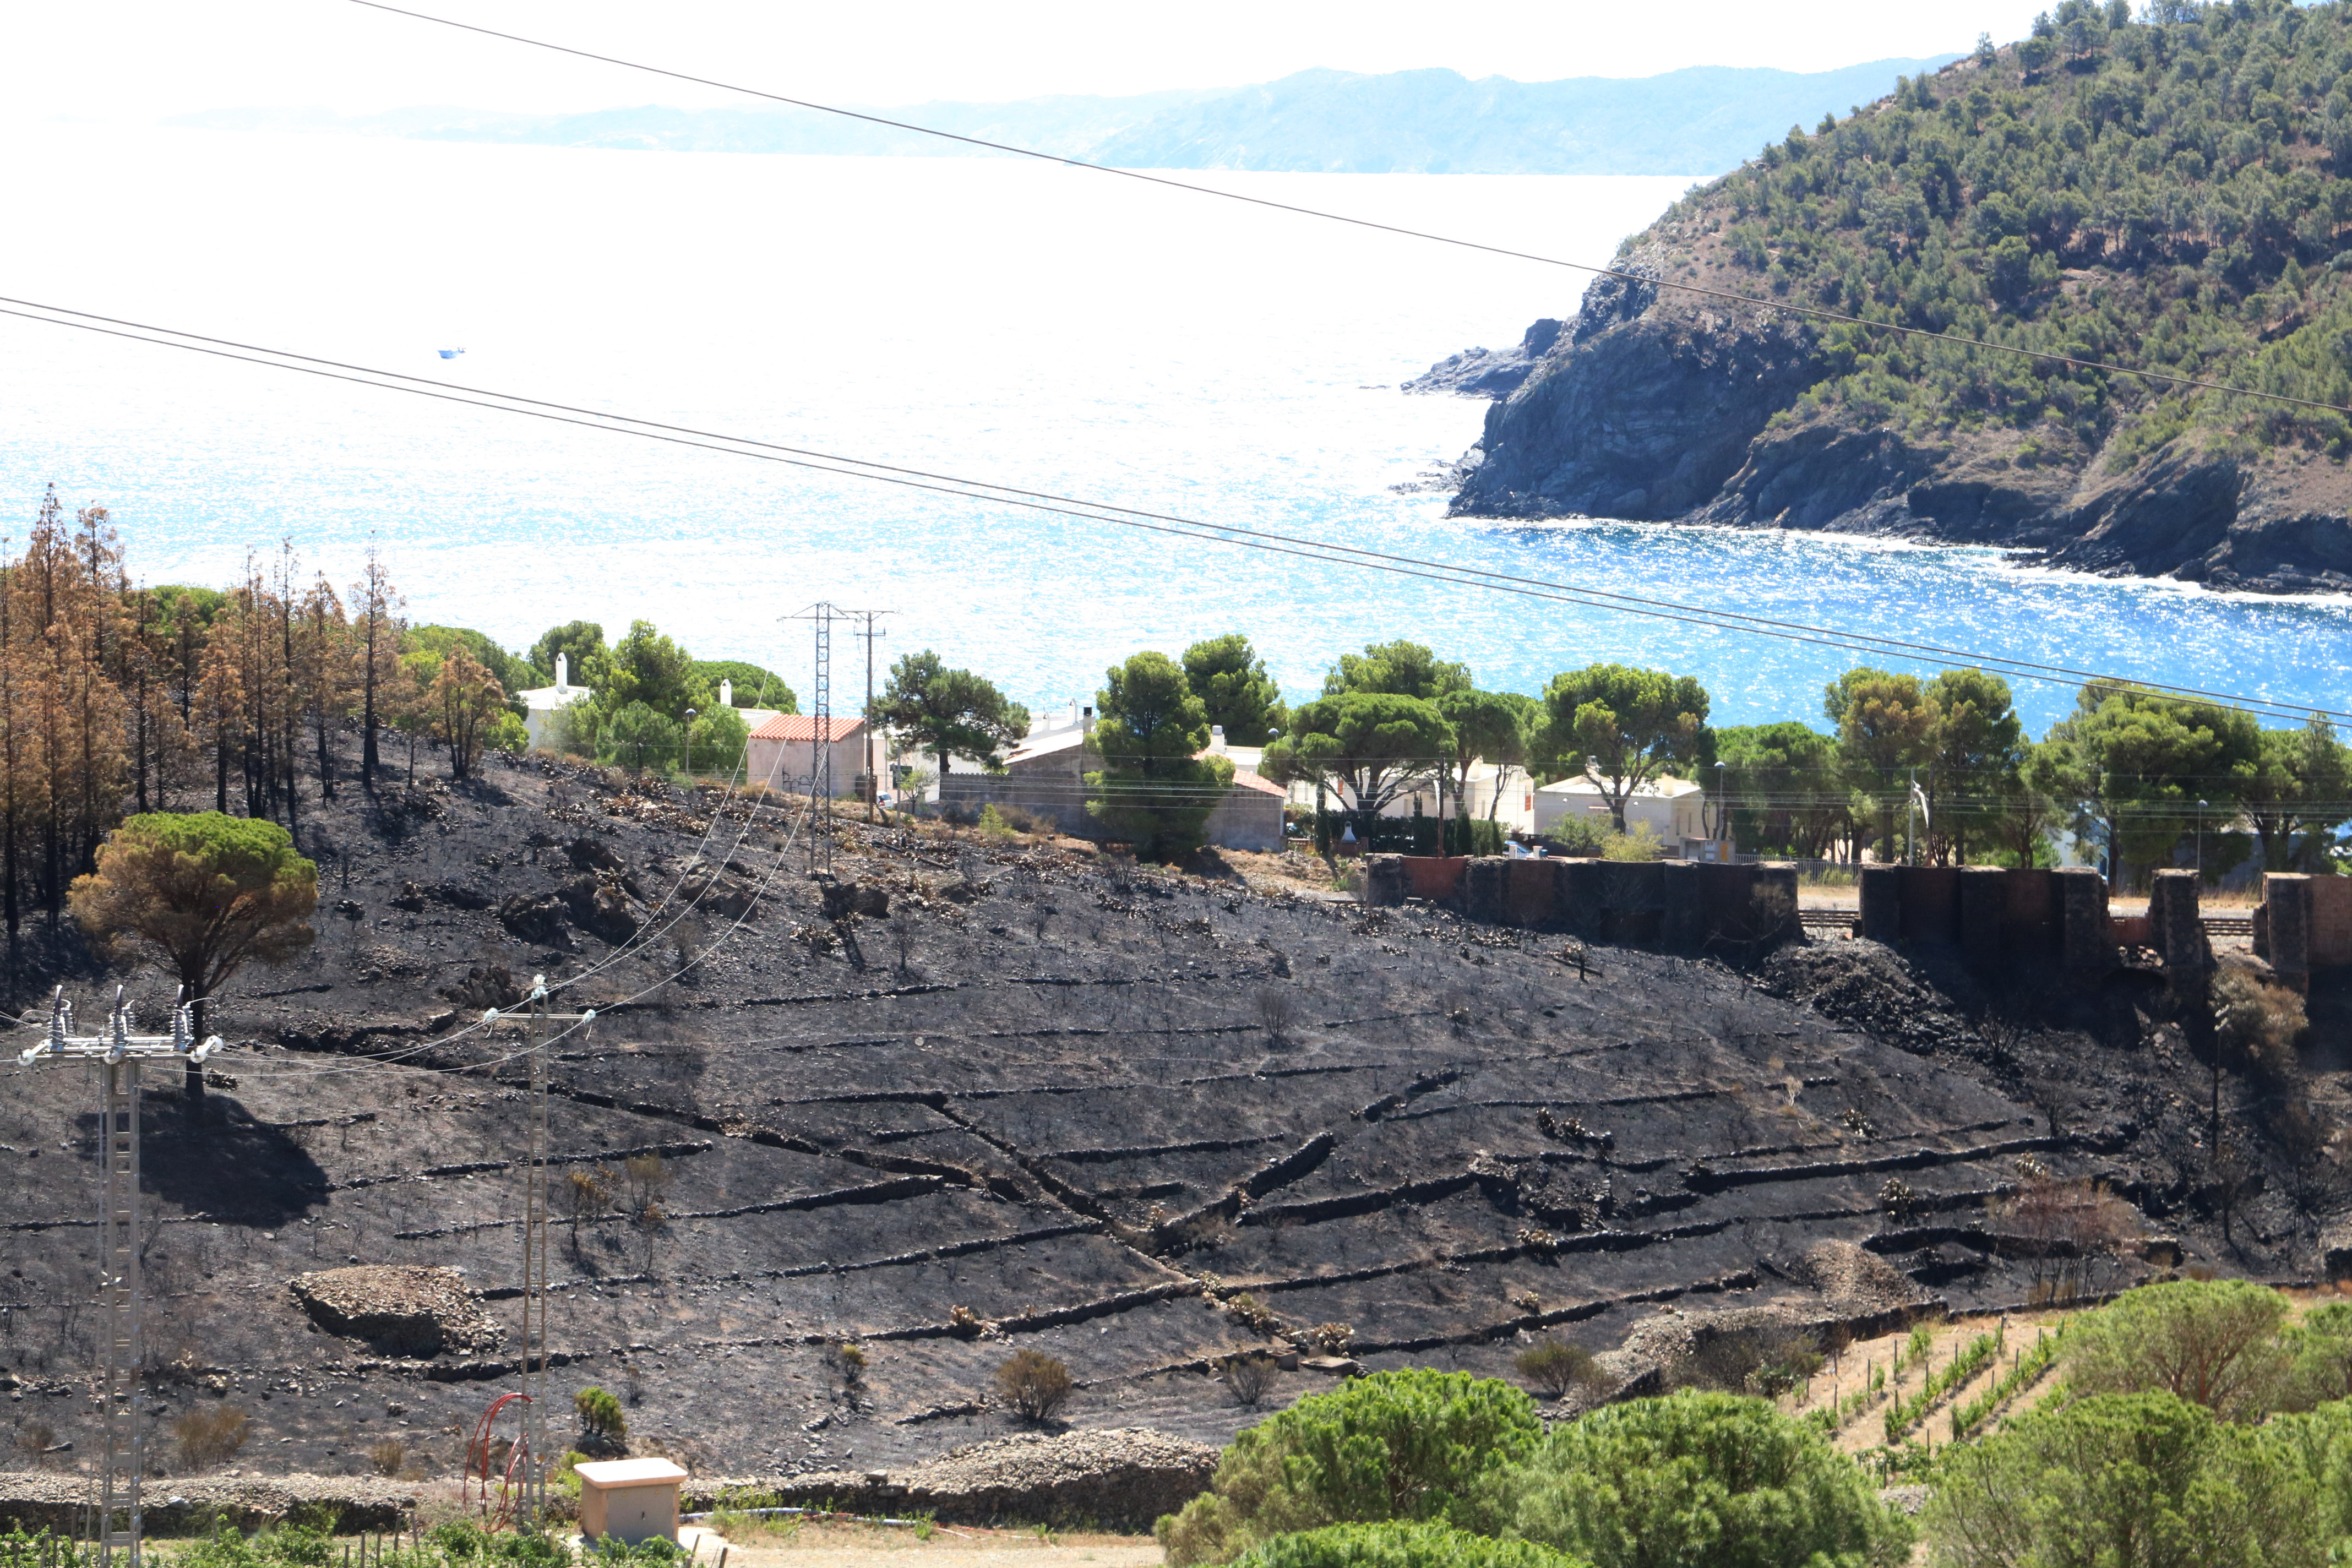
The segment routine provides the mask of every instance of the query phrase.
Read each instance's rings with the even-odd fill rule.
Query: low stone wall
[[[1448,905],[1475,921],[1532,930],[1562,931],[1597,941],[1661,944],[1679,948],[1778,941],[1798,931],[1796,869],[1785,864],[1720,865],[1683,861],[1620,862],[1581,858],[1441,858],[1376,855],[1367,858],[1365,900],[1371,905],[1397,905],[1410,896]]]
[[[1148,1428],[1135,1427],[1024,1435],[967,1445],[901,1470],[803,1473],[796,1476],[688,1482],[681,1501],[688,1511],[702,1511],[751,1491],[772,1496],[776,1506],[822,1508],[849,1513],[898,1515],[929,1513],[945,1523],[1089,1525],[1140,1532],[1208,1488],[1220,1450]]]
[[[1062,775],[1044,780],[1008,774],[950,774],[940,781],[940,805],[976,815],[985,805],[1012,805],[1052,822],[1058,832],[1073,837],[1097,838],[1101,828],[1086,809],[1084,783]]]
[[[148,1478],[142,1486],[142,1521],[145,1534],[161,1537],[208,1532],[215,1524],[248,1531],[293,1520],[347,1533],[403,1531],[411,1526],[419,1493],[413,1484],[373,1478],[292,1475],[265,1479],[214,1477]],[[0,1477],[0,1525],[72,1535],[84,1530],[98,1490],[95,1477],[37,1472],[12,1472]]]

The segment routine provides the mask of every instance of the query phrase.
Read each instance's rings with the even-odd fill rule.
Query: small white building
[[[1628,832],[1645,826],[1675,853],[1685,840],[1705,837],[1706,794],[1700,784],[1663,775],[1633,790],[1624,804]],[[1608,803],[1599,785],[1580,774],[1546,784],[1534,792],[1533,829],[1538,835],[1548,834],[1566,817],[1589,821],[1605,828],[1612,824]]]
[[[1528,831],[1534,827],[1537,793],[1531,773],[1517,764],[1494,764],[1480,759],[1472,762],[1465,785],[1449,767],[1444,784],[1444,806],[1446,815],[1458,815],[1465,811],[1475,819],[1493,819],[1506,833]],[[1433,777],[1391,800],[1383,809],[1383,816],[1408,817],[1418,815],[1440,816],[1439,785]]]
[[[558,652],[555,661],[555,681],[551,687],[526,690],[517,695],[526,707],[526,724],[530,751],[559,750],[564,737],[555,717],[572,705],[593,697],[593,691],[589,688],[569,684],[568,656]]]
[[[746,782],[785,792],[808,793],[816,764],[819,733],[815,718],[807,715],[772,714],[751,729],[749,736]],[[828,720],[826,734],[831,749],[832,795],[838,798],[856,795],[858,776],[873,765],[866,754],[869,731],[863,717],[835,717]]]

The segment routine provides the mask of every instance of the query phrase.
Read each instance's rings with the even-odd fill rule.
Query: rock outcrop
[[[1498,352],[1478,347],[1458,353],[1433,365],[1428,372],[1403,384],[1402,389],[1412,394],[1441,394],[1502,398],[1516,391],[1560,336],[1562,322],[1547,317],[1532,323],[1517,345]]]
[[[1670,298],[1661,304],[1656,289],[1602,277],[1566,331],[1539,321],[1517,351],[1455,354],[1405,388],[1495,397],[1479,447],[1465,460],[1453,510],[1458,516],[1579,516],[1837,531],[2033,550],[2040,563],[2112,575],[2167,575],[2221,587],[2277,593],[2352,591],[2352,479],[2343,465],[2306,452],[2243,457],[2174,444],[2116,473],[2102,453],[2063,444],[2052,450],[2017,430],[1992,427],[1924,445],[1848,415],[1801,409],[1799,399],[1826,374],[1809,326],[1787,312]]]

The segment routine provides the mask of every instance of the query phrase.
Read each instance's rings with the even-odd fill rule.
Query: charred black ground
[[[1580,973],[1559,937],[1474,928],[1437,910],[1377,911],[1114,863],[1078,848],[857,826],[839,846],[831,896],[785,839],[793,814],[530,760],[467,785],[394,784],[310,812],[301,838],[323,867],[320,942],[301,963],[241,975],[215,1020],[233,1043],[196,1110],[164,1084],[146,1105],[155,1449],[189,1407],[226,1401],[254,1416],[244,1467],[360,1471],[388,1438],[430,1471],[455,1471],[462,1430],[514,1377],[511,1293],[520,1277],[522,1037],[467,1027],[540,972],[606,1016],[555,1048],[552,1146],[561,1170],[619,1173],[611,1208],[557,1225],[556,1389],[599,1383],[625,1395],[633,1439],[732,1474],[897,1465],[1014,1425],[984,1403],[994,1366],[1024,1345],[1066,1360],[1082,1384],[1064,1419],[1223,1439],[1253,1418],[1206,1370],[1282,1326],[1348,1325],[1360,1362],[1504,1371],[1527,1333],[1554,1330],[1600,1351],[1661,1310],[1793,1300],[1821,1310],[1797,1261],[1821,1239],[1861,1241],[1960,1308],[2021,1300],[2029,1268],[1985,1235],[1986,1200],[2018,1182],[2021,1161],[2109,1182],[2195,1265],[2278,1279],[2322,1272],[2326,1223],[2342,1205],[2325,1140],[2278,1132],[2290,1104],[2333,1126],[2343,1091],[2330,1062],[2280,1083],[2226,1077],[2222,1110],[2240,1173],[2226,1193],[2207,1153],[2209,1070],[2158,987],[2127,973],[2094,994],[1994,995],[1872,943],[1790,947],[1751,966],[1599,946]],[[0,1113],[8,1211],[5,1338],[16,1422],[87,1454],[95,1124],[83,1071],[16,1072]],[[460,1267],[508,1329],[504,1349],[403,1356],[317,1326],[287,1287],[291,1276],[355,1262]],[[66,933],[20,952],[5,1001],[30,1016],[61,977],[90,1018],[106,979]],[[658,1221],[632,1221],[625,1159],[659,1154]],[[169,985],[153,971],[130,976],[132,997],[160,1008]],[[1276,1404],[1326,1384],[1305,1369],[1276,1379]],[[849,1382],[830,1345],[863,1345],[869,1368]]]

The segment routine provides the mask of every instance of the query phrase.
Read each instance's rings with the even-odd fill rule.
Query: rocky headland
[[[2253,6],[2245,19],[2088,28],[2081,38],[2040,37],[1959,62],[1847,119],[1767,148],[1763,157],[1681,201],[1619,252],[1620,275],[1597,278],[1565,331],[1539,321],[1517,351],[1455,355],[1406,387],[1495,398],[1453,505],[1458,516],[1606,518],[1853,532],[2029,551],[2039,563],[2273,593],[2352,590],[2352,489],[2346,420],[2323,409],[2239,398],[1809,318],[1787,304],[2340,405],[2348,400],[2341,345],[2352,319],[2352,249],[2340,249],[2338,208],[2351,209],[2352,110],[2331,67],[2342,21],[2300,27],[2290,7]],[[2266,238],[2237,229],[2239,216],[2268,201],[2276,225]],[[2252,109],[2256,61],[2270,61],[2278,91]]]

